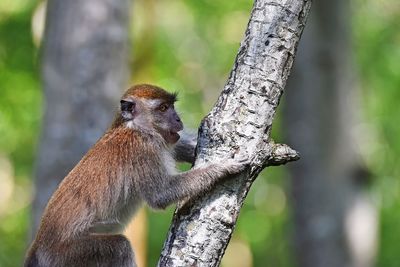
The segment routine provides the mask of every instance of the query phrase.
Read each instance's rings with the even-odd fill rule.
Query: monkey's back
[[[140,194],[134,190],[137,186],[134,177],[142,177],[149,174],[145,172],[150,165],[157,166],[162,160],[148,156],[156,154],[155,150],[163,149],[162,142],[150,145],[146,144],[154,137],[142,133],[138,134],[136,129],[123,128],[121,127],[108,132],[95,144],[81,160],[63,180],[51,198],[44,212],[42,219],[34,244],[38,241],[42,244],[49,244],[88,234],[91,225],[97,220],[107,219],[114,216],[126,223],[136,208],[132,204],[139,204]],[[139,169],[138,166],[146,166]]]

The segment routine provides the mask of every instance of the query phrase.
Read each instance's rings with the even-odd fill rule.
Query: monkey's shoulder
[[[174,158],[173,155],[173,148],[167,145],[162,137],[145,129],[121,127],[108,132],[101,138],[95,144],[82,159],[79,165],[98,165],[102,170],[102,166],[114,166],[118,165],[135,164],[138,162],[150,161],[154,162],[155,161],[172,162]],[[91,170],[95,170],[97,168],[91,168]],[[172,165],[172,163],[168,163],[168,165]]]
[[[98,141],[95,145],[107,145],[116,146],[120,145],[133,144],[138,146],[141,145],[147,145],[145,146],[152,145],[161,146],[161,147],[165,146],[165,142],[160,134],[159,134],[154,131],[143,128],[143,127],[136,126],[134,127],[118,127],[106,132]]]

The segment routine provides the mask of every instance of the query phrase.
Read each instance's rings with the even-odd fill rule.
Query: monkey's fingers
[[[224,164],[226,168],[227,174],[237,174],[243,171],[249,166],[250,162],[250,160],[248,156],[246,155],[239,155],[234,158],[229,159],[225,160],[223,164]]]
[[[234,159],[237,162],[245,165],[249,165],[251,161],[249,156],[246,154],[235,154]]]

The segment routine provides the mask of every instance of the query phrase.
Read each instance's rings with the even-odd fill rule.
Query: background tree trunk
[[[295,236],[296,262],[303,267],[336,267],[351,266],[364,267],[372,265],[376,247],[376,239],[377,221],[375,208],[361,190],[367,178],[365,170],[361,167],[357,153],[357,140],[353,135],[357,126],[358,96],[355,86],[351,48],[350,6],[348,0],[331,1],[321,0],[315,3],[301,43],[293,74],[289,81],[285,117],[285,128],[288,135],[288,143],[300,151],[303,160],[290,165],[292,184]]]
[[[114,111],[117,107],[117,100],[128,81],[129,25],[130,0],[92,0],[78,1],[50,0],[47,7],[46,26],[42,52],[42,73],[45,97],[45,111],[35,176],[36,193],[33,201],[32,230],[36,231],[43,210],[50,196],[58,184],[79,160],[93,143],[99,138],[111,122]]]
[[[239,154],[248,154],[252,160],[251,168],[231,179],[194,203],[188,203],[177,209],[158,266],[218,266],[233,231],[243,201],[253,181],[265,165],[278,165],[297,158],[297,153],[283,145],[276,145],[269,139],[273,118],[293,62],[295,51],[311,5],[311,1],[292,0],[288,1],[268,0],[255,0],[247,30],[228,81],[215,106],[208,116],[204,119],[200,128],[196,162],[194,166],[203,164],[209,161],[213,162]]]

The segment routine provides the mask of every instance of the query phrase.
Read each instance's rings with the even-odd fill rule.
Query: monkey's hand
[[[237,174],[243,171],[248,167],[249,167],[250,161],[248,155],[243,154],[235,155],[235,156],[236,157],[227,159],[220,163],[224,165],[225,173],[226,175],[230,175]]]

